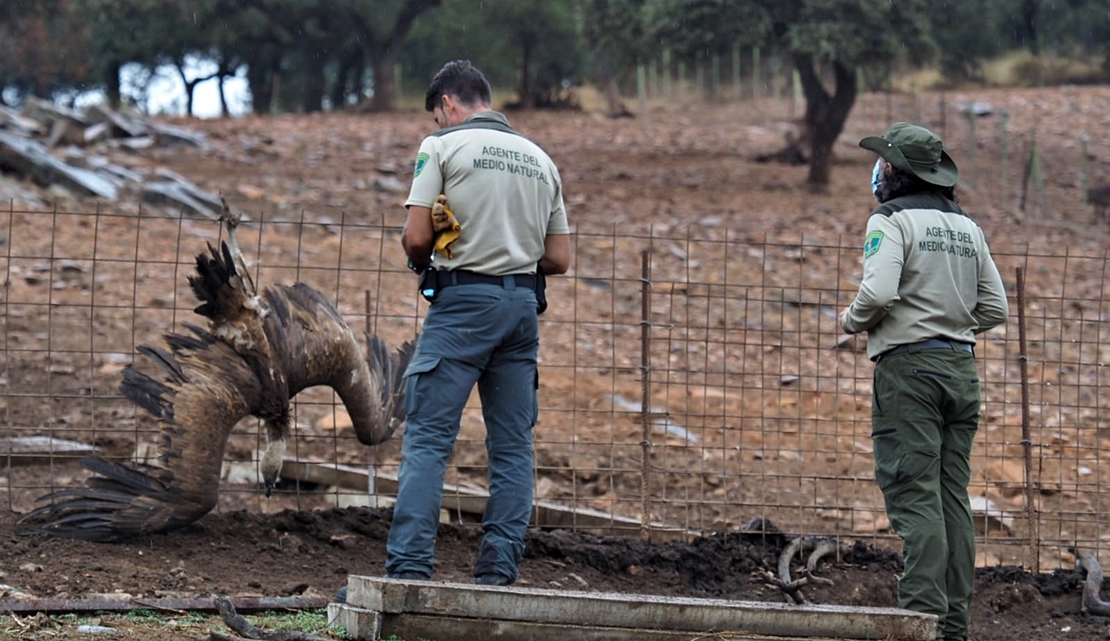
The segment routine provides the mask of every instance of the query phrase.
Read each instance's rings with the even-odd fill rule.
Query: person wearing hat
[[[870,214],[863,243],[863,275],[856,298],[839,316],[846,333],[868,333],[868,355],[873,362],[872,433],[876,482],[881,488],[891,525],[903,541],[904,572],[898,583],[899,607],[938,616],[938,639],[966,641],[970,626],[969,607],[974,583],[975,533],[968,493],[971,451],[980,416],[980,386],[973,350],[978,334],[1005,323],[1009,313],[1005,289],[982,230],[957,203],[958,169],[937,135],[922,127],[900,121],[881,136],[863,137],[859,145],[879,155],[872,173],[872,190],[880,205]]]

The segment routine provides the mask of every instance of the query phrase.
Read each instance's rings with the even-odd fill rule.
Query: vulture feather
[[[322,385],[335,389],[350,416],[359,442],[373,446],[388,440],[404,420],[403,373],[414,351],[413,340],[392,351],[377,335],[365,334],[365,356],[357,337],[325,295],[305,284],[273,285],[256,292],[234,240],[234,222],[226,218],[230,240],[197,256],[197,271],[188,281],[201,304],[194,311],[208,320],[208,329],[186,324],[186,332],[165,335],[165,346],[140,346],[142,361],[125,368],[120,386],[122,394],[159,420],[160,430],[159,465],[126,465],[95,457],[84,458],[81,464],[93,473],[84,486],[57,491],[39,499],[48,502],[22,517],[23,532],[97,541],[113,541],[175,530],[195,521],[216,507],[224,450],[233,427],[246,416],[256,416],[263,421],[268,445],[259,466],[268,496],[277,479],[290,429],[290,399],[306,388]]]

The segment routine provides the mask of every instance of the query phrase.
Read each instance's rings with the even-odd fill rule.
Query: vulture
[[[246,416],[257,416],[263,423],[267,445],[259,467],[268,497],[278,479],[291,427],[290,400],[303,389],[322,385],[334,388],[350,416],[359,442],[373,446],[388,440],[404,420],[403,373],[415,349],[414,341],[407,341],[393,352],[377,335],[367,334],[365,356],[356,335],[323,293],[303,283],[267,286],[257,293],[233,234],[238,221],[225,204],[223,220],[229,239],[197,256],[196,273],[187,279],[200,304],[194,311],[207,320],[207,328],[186,324],[186,331],[164,335],[164,346],[144,345],[137,349],[145,358],[143,366],[133,363],[124,370],[119,389],[125,397],[158,419],[160,430],[158,465],[127,465],[94,456],[82,459],[82,465],[94,474],[82,486],[56,491],[39,499],[46,503],[20,518],[21,532],[95,541],[116,541],[176,530],[196,521],[216,506],[225,445],[234,426]]]

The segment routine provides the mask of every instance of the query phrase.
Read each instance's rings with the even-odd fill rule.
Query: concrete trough
[[[511,587],[495,587],[425,581],[406,581],[375,577],[351,576],[348,580],[348,604],[329,606],[329,619],[352,638],[375,640],[392,635],[458,641],[469,639],[530,639],[536,641],[578,641],[609,640],[688,641],[697,638],[748,640],[847,640],[930,641],[936,637],[936,617],[898,609],[807,604],[802,605],[593,592],[584,592]]]

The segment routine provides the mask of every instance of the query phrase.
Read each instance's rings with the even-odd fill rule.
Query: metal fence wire
[[[870,418],[872,364],[866,359],[865,337],[842,335],[836,316],[855,294],[862,265],[856,237],[829,242],[751,234],[709,224],[696,227],[578,228],[572,238],[575,256],[571,275],[549,279],[550,309],[541,317],[540,416],[535,432],[537,524],[632,535],[681,536],[738,529],[758,515],[785,531],[895,544],[873,476]],[[219,224],[206,220],[104,211],[74,213],[10,210],[3,216],[0,411],[5,424],[0,493],[10,511],[25,512],[45,493],[83,482],[75,451],[146,463],[156,449],[157,422],[118,393],[120,374],[142,344],[159,344],[164,334],[201,321],[187,283],[196,255],[220,238]],[[1102,455],[1105,378],[1108,256],[994,249],[1010,294],[1011,320],[980,337],[976,350],[983,388],[983,413],[974,453],[971,493],[979,532],[979,563],[1056,567],[1072,563],[1066,547],[1077,544],[1097,550],[1110,532],[1098,516],[1110,510],[1103,483],[1110,469]],[[330,296],[352,327],[375,332],[394,345],[415,336],[426,308],[403,261],[396,226],[276,217],[244,222],[238,236],[258,284],[306,282]],[[395,493],[400,436],[375,449],[359,445],[332,391],[316,387],[293,399],[294,431],[279,492],[268,500],[259,490],[257,462],[262,440],[256,419],[246,419],[232,434],[225,455],[219,510],[319,509],[337,505],[388,505]],[[475,518],[486,482],[483,423],[476,393],[465,412],[446,482],[444,519]]]

